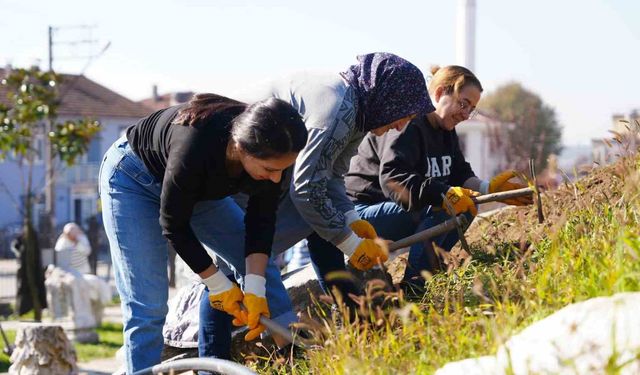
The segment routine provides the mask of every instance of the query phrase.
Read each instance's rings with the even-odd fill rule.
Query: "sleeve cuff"
[[[266,281],[265,277],[255,274],[247,274],[244,279],[244,292],[253,294],[259,297],[265,298],[266,292]]]
[[[344,213],[346,225],[348,226],[352,223],[356,221],[361,219],[358,213],[354,210],[351,210]]]
[[[205,279],[202,279],[202,281],[207,287],[209,291],[209,294],[219,294],[225,292],[233,287],[233,283],[228,279],[224,273],[219,270],[212,275]]]
[[[363,240],[352,231],[351,234],[343,241],[339,244],[336,245],[344,254],[350,257],[355,251],[362,241]]]
[[[479,187],[479,192],[484,195],[484,194],[488,194],[489,190],[490,182],[485,180],[482,180]]]

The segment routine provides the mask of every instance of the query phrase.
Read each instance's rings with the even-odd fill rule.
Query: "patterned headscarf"
[[[429,96],[423,74],[417,67],[402,58],[390,53],[372,53],[356,57],[359,63],[351,66],[346,72],[341,73],[342,77],[355,89],[358,100],[358,113],[356,119],[356,124],[360,130],[367,131],[389,124],[399,119],[413,114],[428,113],[435,110]]]

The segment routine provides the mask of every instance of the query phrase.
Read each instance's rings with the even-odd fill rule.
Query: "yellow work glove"
[[[527,187],[527,185],[511,182],[509,180],[518,176],[517,172],[513,170],[508,170],[497,175],[490,180],[488,191],[490,193],[503,192]],[[518,198],[506,199],[500,202],[512,205],[519,206],[529,205],[533,203],[532,195],[519,197]]]
[[[222,272],[218,271],[211,276],[203,280],[203,283],[209,288],[209,301],[211,306],[215,309],[226,312],[234,317],[234,322],[241,322],[246,321],[246,317],[241,310],[240,305],[244,297],[243,293],[236,283],[231,282]]]
[[[460,187],[450,187],[445,195],[447,200],[449,201],[454,208],[455,212],[449,212],[450,215],[457,215],[461,213],[469,211],[473,216],[477,216],[477,209],[475,204],[470,197],[478,196],[480,194],[478,192]],[[447,207],[443,201],[442,207],[447,211]]]
[[[388,254],[387,250],[381,247],[379,243],[371,239],[362,239],[349,259],[349,262],[352,266],[361,271],[367,271],[380,262],[382,263],[388,260]]]
[[[269,318],[270,314],[265,295],[266,291],[266,279],[262,276],[254,274],[249,274],[245,277],[244,294],[244,298],[243,303],[246,309],[247,318],[246,323],[249,329],[248,333],[244,336],[246,341],[251,341],[258,337],[266,328],[259,320],[261,316]]]
[[[370,239],[374,239],[378,237],[375,229],[367,220],[360,219],[353,222],[349,225],[355,234],[362,238]]]

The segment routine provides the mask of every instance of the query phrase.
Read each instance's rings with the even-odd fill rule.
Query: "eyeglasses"
[[[466,101],[459,99],[457,99],[458,104],[459,108],[459,111],[467,113],[467,118],[470,119],[474,118],[475,116],[478,112],[476,108],[472,106],[469,105]]]

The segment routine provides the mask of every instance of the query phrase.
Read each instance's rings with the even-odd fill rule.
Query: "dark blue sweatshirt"
[[[374,204],[384,201],[393,201],[408,211],[419,211],[430,205],[439,206],[443,203],[441,194],[446,192],[451,186],[462,186],[467,179],[476,176],[461,152],[457,135],[455,130],[449,131],[433,126],[423,114],[417,117],[401,132],[392,130],[379,137],[369,133],[358,148],[358,154],[351,159],[349,171],[345,177],[347,193],[356,203]]]

